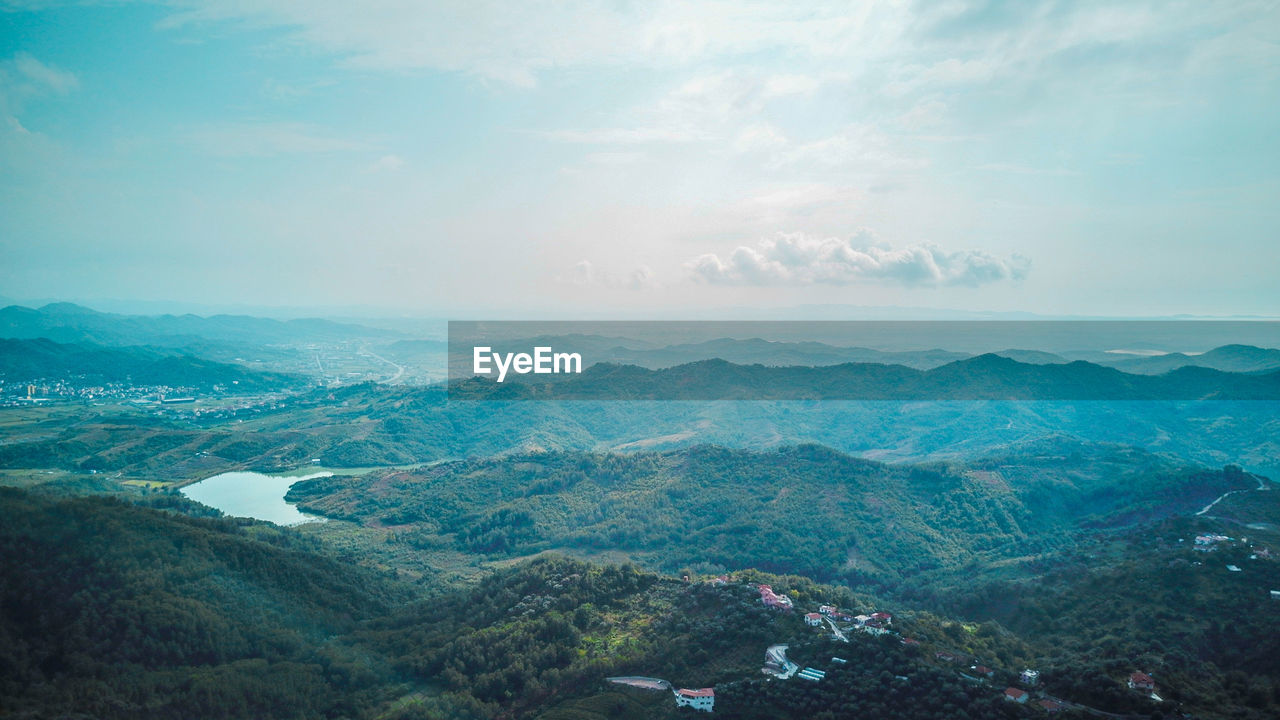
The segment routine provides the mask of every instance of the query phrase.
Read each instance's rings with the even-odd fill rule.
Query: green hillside
[[[196,717],[344,717],[377,696],[372,690],[385,682],[376,663],[328,639],[382,613],[405,594],[375,576],[317,554],[314,544],[269,526],[190,518],[99,496],[57,501],[0,487],[0,674],[0,715],[185,718]]]
[[[86,343],[64,344],[44,339],[17,340],[0,338],[0,378],[12,382],[19,381],[67,379],[73,378],[104,383],[127,383],[135,385],[162,385],[208,389],[218,385],[244,392],[296,389],[304,385],[304,378],[290,374],[256,371],[243,366],[150,347],[132,347],[111,348]]]
[[[1155,456],[1122,448],[1057,442],[1028,445],[1018,453],[969,466],[896,466],[862,460],[815,445],[756,452],[710,447],[626,455],[556,452],[451,462],[418,469],[302,481],[287,496],[305,511],[396,531],[392,541],[425,548],[441,546],[490,557],[518,556],[545,550],[616,551],[671,573],[686,567],[705,572],[750,568],[805,575],[820,580],[895,585],[905,578],[956,574],[969,567],[1030,558],[1070,546],[1086,529],[1115,528],[1193,511],[1227,490],[1257,487],[1257,480],[1236,470],[1213,472],[1174,465]]]

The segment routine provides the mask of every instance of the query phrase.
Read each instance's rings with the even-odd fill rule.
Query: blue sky
[[[721,307],[770,308],[822,305],[895,306],[1091,315],[1280,314],[1280,169],[1280,5],[1274,2],[452,3],[322,0],[186,0],[168,3],[0,2],[0,294],[14,298],[129,299],[219,305],[353,307],[464,317],[534,314],[702,315]]]

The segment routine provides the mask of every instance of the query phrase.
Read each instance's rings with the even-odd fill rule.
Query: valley
[[[174,341],[170,325],[90,316],[94,340],[60,329],[59,341],[23,340],[9,348],[5,367],[82,388],[178,366],[192,402],[161,404],[151,389],[15,403],[0,410],[0,535],[5,556],[0,594],[0,715],[126,717],[538,718],[561,719],[690,717],[671,695],[609,684],[609,676],[657,677],[714,695],[714,713],[731,717],[1018,718],[1044,715],[1262,720],[1280,710],[1280,674],[1271,630],[1279,619],[1280,492],[1275,491],[1280,424],[1274,402],[1206,397],[1182,399],[672,400],[460,399],[444,384],[415,385],[414,357],[444,352],[439,344],[320,324],[282,345],[253,350],[252,322],[182,320],[212,336]],[[952,386],[1018,389],[1057,364],[1061,354],[1025,351],[997,356],[933,357],[931,367],[875,366],[886,378],[948,372]],[[1165,382],[1191,371],[1269,383],[1268,354],[1232,349],[1198,355],[1205,367],[1129,375]],[[747,357],[830,357],[835,348],[742,342],[705,345]],[[785,681],[761,673],[766,648],[784,644],[798,671]],[[312,342],[345,348],[369,369],[349,376]],[[712,366],[697,360],[634,373],[646,383]],[[702,346],[636,348],[655,357],[684,358]],[[1135,672],[1154,679],[1158,701],[1126,686]],[[761,372],[824,370],[739,365],[748,388]],[[805,617],[825,606],[841,610],[815,627]],[[239,484],[230,496],[211,492],[229,477]],[[1087,372],[1117,378],[1115,367],[1088,364]],[[276,353],[269,369],[242,360]],[[890,626],[858,619],[891,612]]]

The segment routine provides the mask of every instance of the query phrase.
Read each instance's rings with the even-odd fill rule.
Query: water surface
[[[317,472],[305,475],[285,476],[275,476],[252,472],[228,472],[205,479],[181,489],[182,494],[190,499],[215,508],[230,516],[247,517],[263,520],[286,526],[324,520],[322,518],[305,514],[283,499],[289,487],[300,480],[332,476],[332,472]]]

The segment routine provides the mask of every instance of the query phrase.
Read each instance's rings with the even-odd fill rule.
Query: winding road
[[[1199,516],[1205,515],[1209,511],[1217,504],[1228,496],[1239,493],[1259,491],[1266,491],[1270,489],[1265,485],[1264,478],[1254,476],[1258,483],[1258,488],[1242,490],[1235,490],[1224,493],[1215,499],[1194,515]]]

